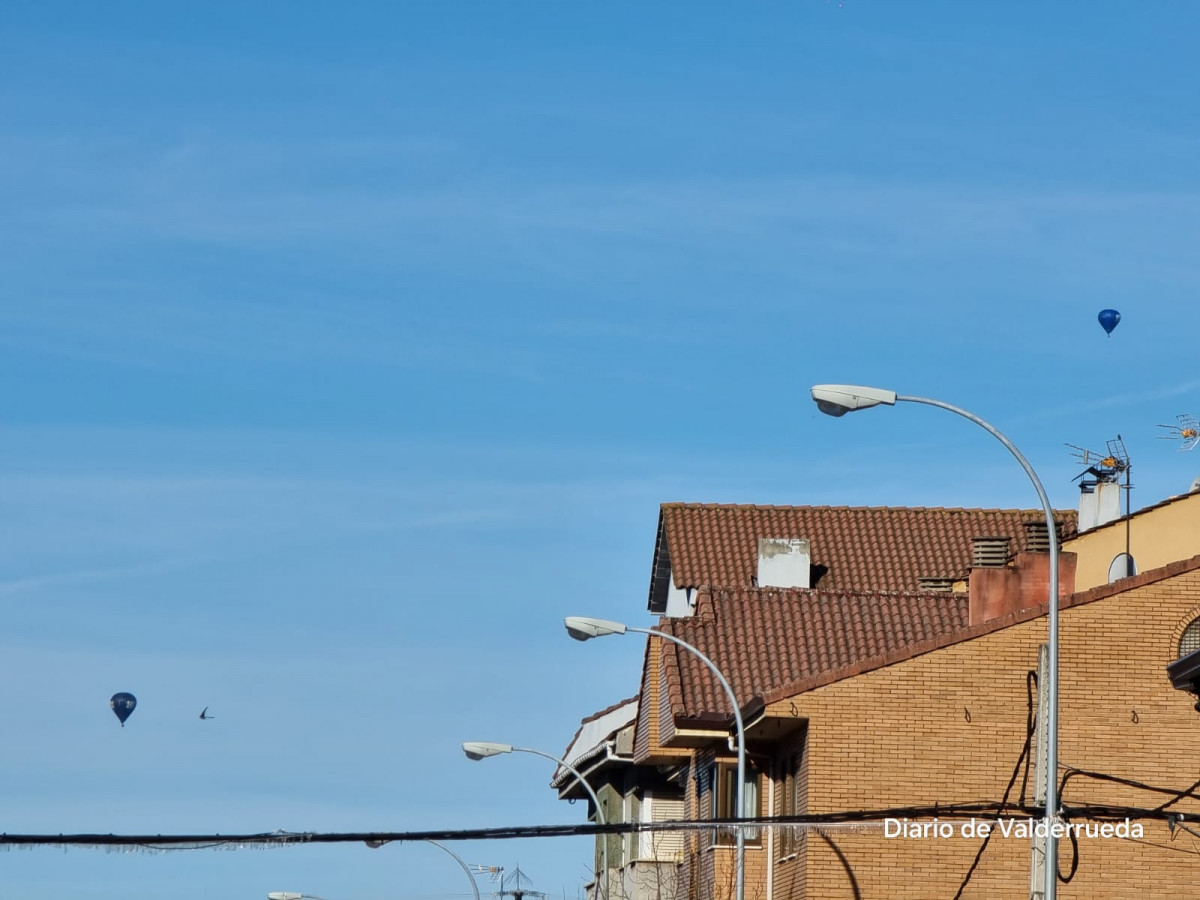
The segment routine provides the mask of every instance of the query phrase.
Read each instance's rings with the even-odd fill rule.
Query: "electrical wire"
[[[16,848],[57,847],[123,848],[162,851],[178,849],[255,849],[312,844],[482,840],[629,834],[652,832],[694,831],[753,826],[763,828],[781,826],[814,830],[849,829],[864,831],[883,827],[887,820],[937,818],[946,823],[984,816],[999,817],[1009,804],[980,802],[848,811],[791,816],[710,819],[575,825],[538,825],[450,830],[390,832],[297,832],[279,831],[249,834],[166,835],[72,834],[0,834],[0,850]],[[1106,806],[1079,806],[1069,811],[1076,817],[1103,821],[1140,820],[1175,821],[1178,815],[1150,808]]]
[[[1006,808],[1009,796],[1016,782],[1017,777],[1030,754],[1032,739],[1036,724],[1036,712],[1033,700],[1034,692],[1037,682],[1037,673],[1029,670],[1026,674],[1027,702],[1027,728],[1023,745],[1004,793],[996,817],[1000,816]],[[960,900],[971,879],[982,859],[994,832],[990,830],[983,839],[974,859],[953,899]],[[1028,774],[1028,767],[1026,764],[1020,799],[1023,807]]]

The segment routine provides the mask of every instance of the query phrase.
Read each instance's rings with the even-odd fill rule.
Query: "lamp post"
[[[542,751],[500,743],[467,741],[462,743],[462,749],[468,758],[475,761],[498,755],[519,752],[533,754],[552,761],[560,765],[574,776],[589,795],[595,806],[597,822],[602,825],[608,824],[599,797],[583,775],[574,767],[564,760]],[[597,876],[597,897],[608,897],[608,834],[603,834],[601,842],[601,871]]]
[[[1057,884],[1057,844],[1051,831],[1057,815],[1058,669],[1059,617],[1059,591],[1058,576],[1059,550],[1053,510],[1038,476],[1023,454],[996,428],[982,419],[962,409],[941,401],[922,397],[899,395],[891,390],[851,385],[826,384],[812,387],[810,395],[822,412],[837,417],[851,411],[883,404],[892,406],[897,402],[914,402],[938,407],[960,415],[981,426],[999,440],[1018,461],[1030,479],[1037,493],[1045,515],[1050,549],[1048,622],[1046,748],[1046,794],[1044,821],[1046,830],[1044,900],[1055,900]]]
[[[697,648],[679,638],[658,630],[630,626],[612,621],[587,617],[568,617],[563,620],[570,637],[581,641],[612,634],[639,633],[656,636],[674,643],[695,655],[713,672],[729,698],[733,709],[738,739],[736,785],[735,790],[736,818],[741,819],[745,817],[744,799],[746,767],[745,762],[745,728],[737,698],[725,676],[707,656]],[[745,838],[743,825],[736,826],[736,854],[735,858],[736,882],[736,900],[744,900]]]
[[[425,839],[425,842],[434,846],[448,854],[462,868],[470,883],[474,900],[480,900],[480,896],[474,875],[465,861],[454,851],[442,843],[432,839]],[[365,841],[368,847],[375,849],[385,845],[388,841]]]
[[[442,850],[452,857],[467,875],[470,882],[474,900],[480,900],[480,896],[474,875],[463,859],[454,851],[447,846],[433,839],[425,839],[426,842]],[[323,900],[323,898],[311,895],[295,892],[271,892],[267,894],[268,900]],[[388,841],[365,841],[368,847],[375,849],[385,845]]]

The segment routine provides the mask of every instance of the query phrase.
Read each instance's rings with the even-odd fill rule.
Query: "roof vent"
[[[1006,566],[1009,558],[1009,546],[1011,538],[1007,536],[994,536],[990,537],[977,537],[972,540],[972,568],[1000,567]]]
[[[1026,550],[1033,552],[1050,552],[1050,544],[1047,526],[1044,520],[1028,521],[1023,523],[1026,539],[1025,544]],[[1059,537],[1057,520],[1055,526],[1056,537]]]
[[[918,579],[918,592],[952,593],[954,584],[957,579],[952,577],[938,576],[920,576]]]
[[[761,587],[798,588],[809,588],[811,584],[811,559],[809,540],[797,538],[759,538],[758,543],[758,560],[756,584]]]

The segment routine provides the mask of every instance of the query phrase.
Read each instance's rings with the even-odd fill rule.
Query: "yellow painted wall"
[[[1174,561],[1200,555],[1200,492],[1195,492],[1133,514],[1129,522],[1129,544],[1138,572],[1146,572]],[[1108,571],[1115,557],[1126,550],[1126,524],[1122,519],[1088,531],[1064,543],[1062,549],[1078,554],[1075,590],[1080,591],[1108,583]]]

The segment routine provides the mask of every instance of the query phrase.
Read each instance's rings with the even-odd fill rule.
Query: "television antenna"
[[[526,874],[517,866],[506,879],[502,874],[500,881],[500,890],[493,892],[493,897],[500,897],[513,898],[513,900],[522,900],[527,897],[537,900],[545,900],[549,896],[544,892],[537,891],[531,888],[532,882]]]
[[[1194,414],[1181,414],[1176,417],[1177,425],[1158,425],[1157,427],[1166,429],[1171,433],[1157,436],[1161,439],[1181,440],[1182,444],[1179,448],[1180,452],[1194,449],[1200,441],[1200,422]]]
[[[494,882],[503,878],[504,866],[492,866],[473,864],[469,864],[468,868],[472,874],[483,874],[489,876],[488,881]]]
[[[1125,561],[1126,577],[1134,574],[1132,557],[1130,552],[1131,492],[1131,461],[1120,433],[1114,439],[1106,442],[1107,453],[1102,454],[1067,443],[1075,452],[1070,454],[1088,467],[1075,480],[1079,481],[1082,493],[1092,493],[1100,483],[1117,483],[1125,495]],[[1124,484],[1119,483],[1124,474]]]
[[[1087,467],[1075,480],[1080,480],[1081,489],[1090,493],[1098,483],[1117,482],[1123,472],[1126,476],[1126,490],[1129,486],[1128,481],[1131,462],[1121,436],[1117,435],[1115,439],[1106,442],[1107,452],[1101,453],[1071,444],[1065,444],[1075,452],[1070,455]]]

